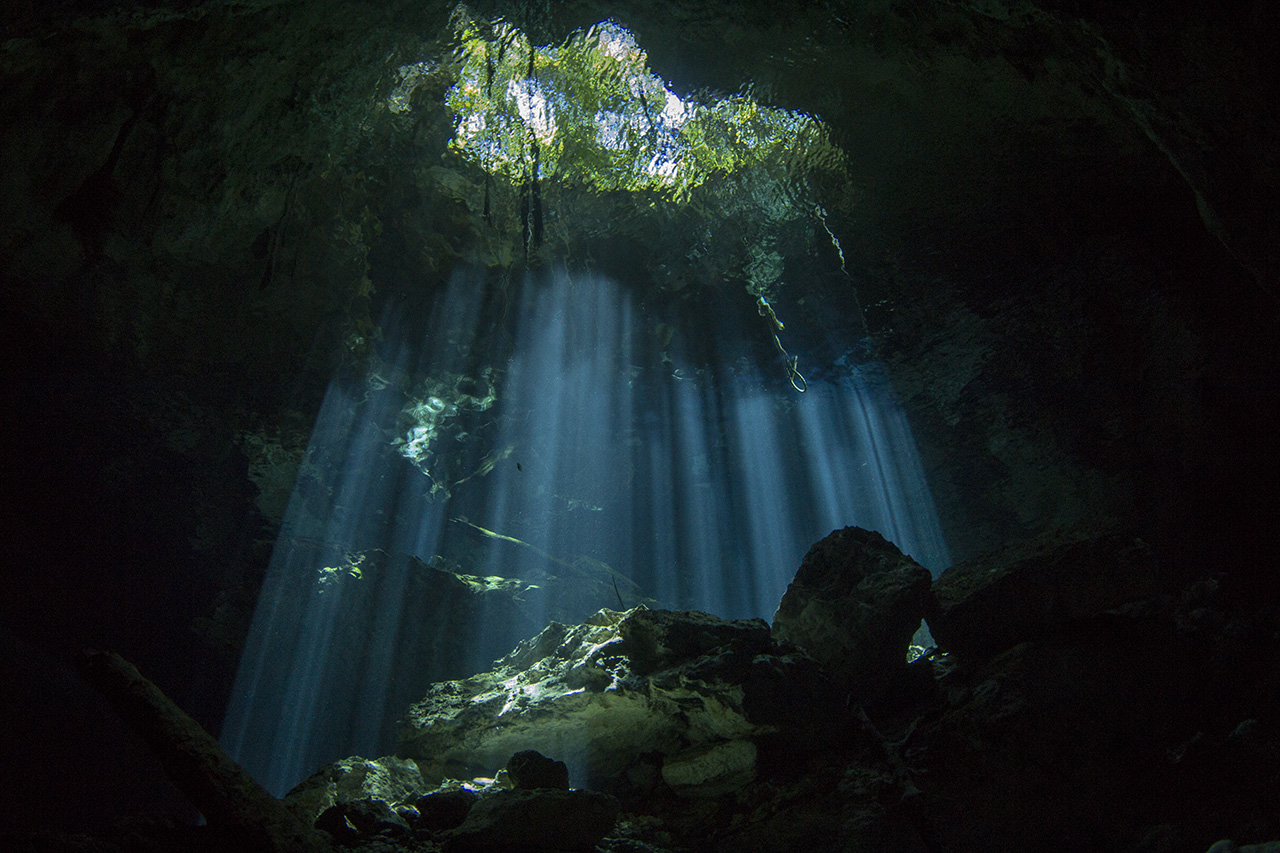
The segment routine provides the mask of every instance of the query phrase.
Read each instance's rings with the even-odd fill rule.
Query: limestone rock
[[[581,569],[562,567],[558,575],[530,571],[525,578],[464,573],[459,566],[440,559],[427,563],[414,556],[375,550],[340,555],[318,553],[309,558],[328,567],[321,570],[316,581],[325,594],[341,595],[352,614],[340,625],[344,633],[334,641],[348,648],[359,648],[370,643],[381,627],[375,602],[387,584],[405,584],[406,620],[416,628],[405,637],[409,658],[401,662],[404,668],[430,677],[409,696],[391,698],[402,707],[414,700],[425,683],[473,672],[506,653],[515,643],[540,631],[549,619],[570,622],[584,619],[622,595],[631,601],[645,603],[633,581],[585,563]],[[421,665],[430,660],[430,673]],[[615,592],[615,583],[621,584],[621,593]]]
[[[905,670],[908,645],[922,618],[931,574],[876,532],[850,527],[833,532],[810,549],[777,609],[773,623],[773,636],[799,646],[825,668],[836,685],[852,692],[863,700],[876,698]]]
[[[820,665],[802,651],[756,656],[742,682],[744,691],[744,712],[756,724],[774,726],[784,733],[791,749],[795,750],[806,745],[829,746],[847,733],[848,705],[846,695],[836,689]]]
[[[1072,623],[1156,594],[1156,570],[1149,550],[1140,540],[1114,534],[1095,538],[1011,548],[956,565],[944,572],[933,585],[927,619],[933,636],[941,646],[962,660],[988,658],[1021,642],[1051,635]]]
[[[688,796],[716,796],[741,788],[754,779],[757,746],[750,740],[737,740],[694,748],[666,758],[661,771],[663,780],[677,793]]]
[[[329,545],[308,543],[296,545],[290,557],[323,569],[292,573],[274,613],[278,630],[260,639],[266,658],[294,654],[291,638],[302,634],[319,610],[341,614],[326,625],[328,649],[344,651],[325,656],[322,674],[304,686],[283,678],[263,678],[254,702],[234,724],[256,734],[246,769],[262,773],[268,762],[257,759],[277,750],[296,755],[296,765],[277,782],[283,790],[319,766],[342,757],[337,745],[366,742],[364,732],[374,731],[378,743],[393,742],[398,717],[434,683],[486,670],[520,641],[541,632],[549,618],[575,623],[622,596],[635,601],[628,580],[618,585],[600,575],[593,584],[584,574],[529,572],[521,578],[465,573],[459,565],[442,560],[427,563],[412,555],[380,550],[341,552]],[[292,702],[304,707],[322,702],[328,711],[316,722],[311,740],[296,744],[277,732],[276,714]],[[394,676],[381,681],[382,701],[368,702],[368,680],[378,667]],[[398,619],[386,619],[385,601],[397,600]],[[306,691],[302,698],[290,698],[296,688]],[[324,606],[317,609],[316,592]]]
[[[926,722],[918,735],[933,745],[920,779],[945,768],[946,779],[923,785],[922,807],[947,829],[952,849],[1086,849],[1099,837],[1120,837],[1120,829],[1137,814],[1160,814],[1173,790],[1200,790],[1200,754],[1229,755],[1222,742],[1208,743],[1193,720],[1200,716],[1189,687],[1194,671],[1175,651],[1159,618],[1112,620],[1088,638],[1023,643],[965,669],[950,692],[948,709],[936,723]],[[1000,803],[1001,817],[974,822],[970,816],[993,803]],[[1134,770],[1152,780],[1145,790],[1134,794]],[[1124,772],[1115,772],[1117,750],[1127,756]],[[1229,761],[1237,774],[1247,763],[1234,756]],[[1249,772],[1248,779],[1261,779],[1267,773]]]
[[[770,647],[769,627],[760,620],[726,620],[709,614],[693,611],[646,610],[636,613],[636,618],[625,619],[619,626],[622,649],[635,673],[645,675],[667,668],[676,663],[692,659],[734,642],[762,651]]]
[[[371,798],[341,802],[327,808],[316,820],[315,826],[328,832],[339,839],[373,835],[395,835],[408,833],[410,829],[408,822],[384,800]]]
[[[616,785],[644,754],[689,755],[686,750],[736,744],[776,731],[790,718],[773,675],[796,669],[780,663],[766,625],[760,620],[729,621],[701,614],[636,609],[624,612],[603,610],[582,624],[571,627],[555,623],[497,663],[494,670],[464,680],[436,683],[401,723],[399,755],[416,760],[427,780],[490,773],[516,751],[533,749],[564,758],[575,777],[591,787]],[[696,780],[686,759],[674,777],[690,786],[750,779],[747,747],[738,744],[707,760],[706,769],[718,761],[723,772],[703,769]],[[802,702],[814,691],[801,687],[795,697]]]
[[[463,788],[437,791],[426,794],[416,801],[415,807],[419,814],[416,826],[431,831],[440,831],[454,829],[462,824],[480,796],[477,792]]]
[[[533,750],[524,750],[513,755],[506,765],[507,775],[516,789],[530,789],[549,788],[566,790],[570,788],[568,770],[564,762],[548,758]]]
[[[390,808],[416,799],[430,786],[425,786],[417,765],[412,761],[391,757],[368,760],[357,756],[340,760],[321,769],[293,789],[284,799],[285,805],[309,825],[334,806],[343,806],[359,802],[374,800],[384,803]]]
[[[482,796],[459,828],[451,833],[444,844],[447,853],[471,851],[518,850],[525,851],[590,851],[615,825],[619,811],[619,803],[613,796],[591,791],[568,791],[544,789],[499,791]]]

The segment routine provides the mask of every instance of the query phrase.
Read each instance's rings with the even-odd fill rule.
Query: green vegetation
[[[610,191],[651,191],[680,202],[711,177],[753,171],[753,183],[791,173],[790,163],[798,159],[808,167],[840,165],[842,157],[820,122],[810,115],[761,105],[748,95],[736,95],[706,104],[680,97],[647,68],[647,56],[627,30],[609,20],[572,36],[561,46],[535,47],[521,31],[504,21],[494,24],[466,21],[462,25],[459,75],[446,100],[456,119],[455,149],[490,173],[516,182],[549,179]]]

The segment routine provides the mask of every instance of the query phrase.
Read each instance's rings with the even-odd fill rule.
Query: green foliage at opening
[[[793,180],[798,170],[840,167],[844,161],[821,122],[807,114],[764,106],[746,94],[704,103],[678,96],[648,68],[647,57],[630,32],[610,20],[575,34],[560,46],[535,47],[520,30],[506,22],[486,23],[464,20],[460,23],[459,75],[446,100],[457,121],[453,148],[492,174],[517,182],[549,178],[606,191],[651,191],[680,202],[712,176],[728,176],[751,170],[755,181]]]

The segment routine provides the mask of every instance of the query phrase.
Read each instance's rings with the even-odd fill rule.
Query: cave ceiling
[[[1198,463],[1198,381],[1209,357],[1198,322],[1256,322],[1275,306],[1275,87],[1259,72],[1277,16],[1265,3],[1205,14],[1176,4],[1159,14],[1100,4],[1055,2],[597,3],[246,2],[26,4],[5,22],[0,48],[0,152],[0,246],[15,326],[6,343],[20,358],[79,369],[106,361],[143,384],[107,395],[122,435],[143,433],[207,471],[211,459],[246,456],[257,508],[277,521],[323,391],[335,371],[376,358],[387,304],[426,306],[459,267],[482,268],[497,280],[555,262],[618,277],[647,308],[695,317],[723,310],[750,324],[754,356],[775,359],[774,333],[810,379],[862,358],[883,357],[912,419],[959,554],[991,546],[1008,533],[1110,519],[1177,480],[1134,486],[1134,470],[1173,470]],[[69,393],[63,406],[92,433],[104,419]],[[207,530],[195,539],[211,554],[226,542]]]
[[[1137,216],[1153,191],[1174,200],[1265,287],[1267,226],[1248,216],[1264,199],[1236,194],[1242,166],[1218,164],[1204,155],[1219,133],[1212,89],[1238,81],[1200,79],[1196,101],[1148,55],[1126,55],[1128,31],[1060,9],[1006,2],[771,6],[663,3],[527,5],[249,3],[99,8],[76,18],[18,17],[5,44],[7,159],[31,165],[5,174],[5,244],[10,274],[48,282],[113,265],[137,271],[124,294],[99,288],[91,322],[109,347],[203,362],[297,362],[318,325],[345,314],[327,333],[351,348],[374,330],[377,301],[443,278],[459,262],[501,267],[530,260],[530,250],[586,266],[617,267],[662,299],[705,291],[784,300],[801,336],[838,332],[844,345],[868,330],[886,337],[921,307],[893,279],[949,275],[998,287]],[[190,323],[211,313],[242,332],[181,342]],[[33,310],[55,312],[47,290],[35,289]]]

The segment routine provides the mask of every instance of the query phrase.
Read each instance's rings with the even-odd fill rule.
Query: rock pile
[[[662,779],[673,791],[686,796],[714,796],[734,790],[753,780],[757,753],[755,739],[799,727],[806,710],[838,706],[838,697],[812,660],[779,646],[762,620],[731,621],[696,612],[676,612],[638,608],[623,612],[603,610],[577,627],[555,623],[499,661],[492,670],[463,680],[437,683],[410,709],[401,726],[399,755],[416,760],[427,781],[488,775],[514,753],[530,748],[563,758],[580,781],[605,789],[643,788],[653,781],[646,769],[659,759]]]
[[[1272,604],[1235,599],[1211,576],[1175,593],[1163,586],[1158,562],[1141,541],[1115,536],[1044,543],[956,566],[930,585],[926,573],[875,533],[851,528],[836,532],[810,550],[771,627],[760,620],[725,620],[703,613],[645,609],[602,610],[578,625],[552,624],[478,676],[434,684],[402,719],[397,757],[347,759],[323,768],[286,797],[287,819],[349,849],[473,853],[508,851],[714,851],[1082,849],[1161,851],[1251,849],[1249,842],[1280,837],[1280,740],[1274,708],[1280,707],[1280,665],[1239,654],[1244,649],[1269,647],[1280,634],[1280,611]],[[907,645],[924,611],[945,650],[907,665]],[[280,823],[270,803],[243,809],[227,805],[250,828]]]

